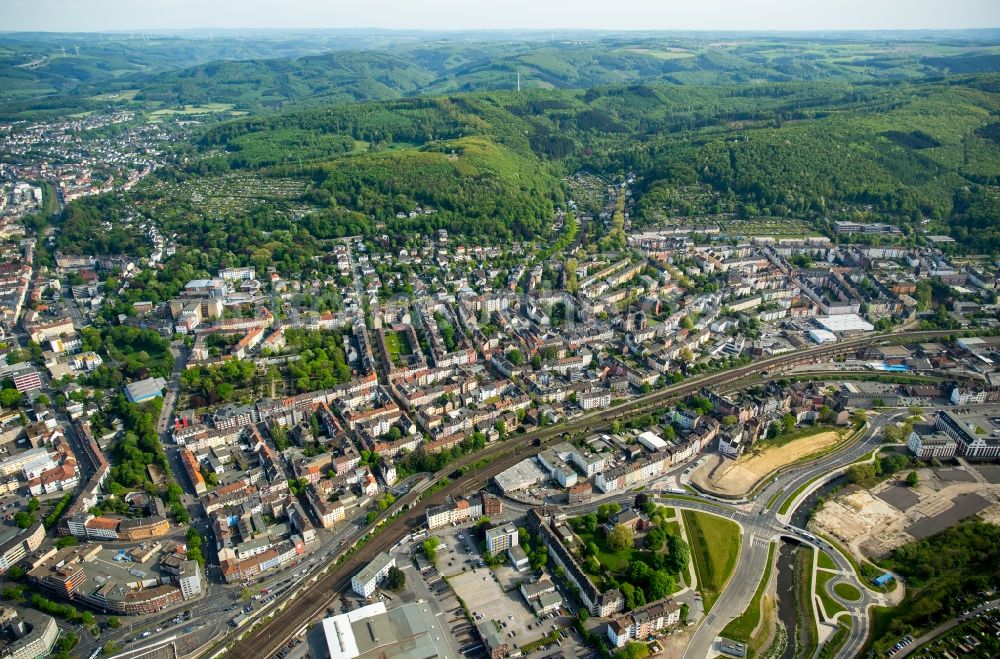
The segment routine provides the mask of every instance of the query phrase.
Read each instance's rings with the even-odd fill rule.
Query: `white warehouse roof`
[[[824,329],[835,333],[839,332],[860,331],[870,331],[874,330],[874,326],[856,314],[845,314],[841,315],[818,317],[814,321]]]

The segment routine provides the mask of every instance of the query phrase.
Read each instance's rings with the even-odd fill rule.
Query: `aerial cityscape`
[[[310,24],[299,0],[272,30],[258,3],[208,0],[203,17],[185,0],[175,22],[157,3],[97,17],[64,0],[41,0],[46,16],[13,2],[0,53],[0,658],[139,659],[704,658],[999,657],[1000,642],[1000,7],[971,0],[945,8],[919,1],[904,22],[892,22],[888,1],[866,21],[833,24],[834,1],[810,19],[784,0],[761,3],[789,14],[763,26],[705,25],[700,10],[678,10],[676,26],[634,0],[617,8],[629,17],[602,25],[597,5],[583,1],[558,30],[545,19],[490,23],[490,13],[443,17],[453,3],[430,1],[424,18],[392,0],[381,7],[399,14],[376,26],[370,7],[338,24]]]

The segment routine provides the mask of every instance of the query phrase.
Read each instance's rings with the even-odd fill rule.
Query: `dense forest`
[[[885,562],[886,566],[906,578],[907,597],[899,607],[882,611],[874,617],[872,643],[876,651],[887,651],[903,634],[931,627],[958,614],[974,600],[979,592],[996,587],[1000,580],[1000,527],[972,518],[931,537],[905,545],[895,550]]]
[[[394,90],[390,100],[333,104],[310,83],[301,92],[326,99],[316,107],[293,93],[275,92],[274,99],[297,99],[284,110],[209,123],[177,148],[179,167],[160,169],[156,180],[124,195],[74,201],[63,214],[57,247],[66,252],[145,254],[149,244],[137,221],[152,218],[198,254],[182,256],[198,270],[224,264],[278,265],[289,274],[322,265],[327,240],[350,235],[383,236],[399,246],[439,228],[473,241],[556,240],[553,216],[567,205],[566,176],[581,171],[618,177],[634,174],[632,226],[689,216],[795,218],[826,231],[833,220],[883,221],[898,225],[911,245],[934,233],[951,235],[967,249],[1000,254],[1000,235],[995,222],[1000,206],[999,73],[939,75],[949,59],[948,71],[996,70],[990,50],[925,43],[908,49],[897,43],[790,40],[781,44],[751,38],[740,46],[710,49],[708,36],[667,47],[664,41],[603,42],[586,53],[580,44],[517,42],[505,55],[494,42],[411,45],[390,53],[343,51],[265,62],[289,86],[306,65],[327,76],[347,75]],[[265,89],[270,79],[237,73],[260,62],[213,62],[169,74],[212,96],[190,102],[218,101],[231,77],[233,90]],[[521,71],[527,82],[547,70],[547,88],[528,84],[520,91],[481,91],[419,96],[429,90],[478,89],[458,80],[487,72]],[[300,191],[278,198],[239,192],[210,206],[197,199],[232,188],[233,177],[296,184]],[[412,67],[437,67],[438,84],[425,75],[413,83]],[[157,78],[142,85],[143,96],[159,94],[165,79]],[[624,72],[615,79],[599,72],[607,69]],[[374,97],[350,92],[346,101]],[[816,49],[813,58],[803,58],[807,45]],[[704,69],[715,77],[693,75]]]
[[[1000,63],[996,30],[971,30],[930,38],[926,35],[874,33],[785,35],[778,41],[773,35],[693,33],[524,32],[426,33],[419,35],[381,31],[314,32],[195,35],[154,35],[0,34],[0,119],[52,117],[113,106],[146,111],[212,103],[232,105],[238,111],[261,113],[294,104],[311,106],[463,92],[514,89],[519,74],[524,89],[565,89],[641,83],[665,83],[677,85],[717,85],[802,81],[839,81],[857,83],[901,80],[996,71]]]
[[[208,126],[183,151],[187,164],[160,172],[157,182],[124,195],[74,201],[64,212],[58,247],[65,251],[142,253],[146,238],[133,229],[103,230],[101,220],[126,218],[137,207],[204,255],[198,262],[265,265],[282,261],[292,273],[315,263],[324,240],[349,235],[371,235],[380,227],[398,243],[441,227],[474,240],[552,239],[550,219],[567,197],[561,177],[581,170],[612,175],[634,174],[638,206],[632,223],[654,222],[664,217],[732,213],[742,217],[800,218],[822,228],[835,219],[886,221],[899,225],[910,241],[925,232],[949,234],[976,251],[1000,252],[1000,234],[995,221],[1000,211],[1000,156],[995,117],[1000,110],[1000,76],[994,74],[934,80],[857,85],[835,82],[764,83],[724,86],[625,85],[583,90],[543,90],[473,93],[292,110]],[[259,199],[219,214],[178,195],[176,184],[204,180],[209,188],[224,189],[233,173],[278,181],[300,181],[301,195],[283,200]],[[290,213],[289,204],[304,204],[310,211]]]

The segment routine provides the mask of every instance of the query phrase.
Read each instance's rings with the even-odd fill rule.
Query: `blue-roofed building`
[[[876,586],[883,586],[887,584],[893,580],[894,576],[889,573],[885,573],[874,579],[873,582]]]

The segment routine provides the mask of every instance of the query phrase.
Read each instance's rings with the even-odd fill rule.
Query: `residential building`
[[[353,577],[351,582],[353,591],[359,595],[366,598],[370,597],[374,592],[377,586],[387,575],[391,567],[395,567],[395,557],[385,552],[380,552],[369,564]]]
[[[512,524],[508,524],[501,527],[495,527],[487,530],[485,534],[487,550],[493,555],[497,555],[513,546],[517,546],[519,541],[517,529]]]

